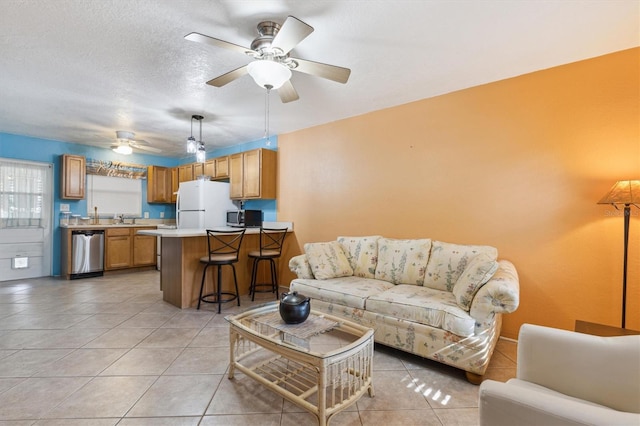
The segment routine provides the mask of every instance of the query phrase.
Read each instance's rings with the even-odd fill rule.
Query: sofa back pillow
[[[465,245],[455,244],[438,241],[433,241],[430,257],[428,262],[424,284],[426,287],[446,291],[452,291],[454,286],[470,260],[476,256],[483,253],[488,255],[492,260],[496,260],[498,255],[497,249],[489,246],[475,245]]]
[[[378,260],[375,273],[375,278],[396,284],[402,284],[423,285],[431,244],[431,239],[420,239],[404,240],[398,239],[380,238],[378,241]]]
[[[378,240],[382,236],[374,236],[352,237],[342,236],[337,238],[338,243],[340,244],[353,270],[353,275],[358,277],[369,278],[375,278],[375,272],[377,264],[378,252]]]
[[[481,253],[470,260],[465,269],[458,279],[453,288],[453,294],[459,307],[467,311],[469,311],[473,298],[479,289],[487,282],[491,279],[499,267],[499,263],[487,253]]]
[[[339,243],[335,240],[330,242],[312,243],[306,243],[304,246],[306,256],[314,275],[315,279],[321,280],[349,276],[353,276],[353,270]]]

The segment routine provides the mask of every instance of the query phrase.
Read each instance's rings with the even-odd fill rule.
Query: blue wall
[[[120,155],[107,148],[100,148],[65,142],[4,133],[0,133],[0,157],[49,163],[53,164],[54,189],[53,222],[53,257],[52,261],[53,275],[60,275],[60,233],[59,224],[61,203],[69,204],[71,213],[87,216],[87,200],[68,200],[60,198],[60,155],[65,154],[80,155],[98,160],[109,161],[119,161],[136,164],[172,167],[182,164],[194,162],[195,158],[184,158],[178,159],[146,154]],[[162,211],[165,219],[175,219],[175,204],[169,204],[147,203],[146,198],[147,189],[146,180],[143,180],[142,191],[142,212],[149,212],[150,219],[159,219]],[[266,146],[264,139],[208,152],[207,159],[232,154],[257,148],[264,148],[277,150],[277,137],[272,136],[270,146]],[[254,200],[245,202],[245,209],[260,209],[264,211],[264,220],[269,221],[276,221],[276,200]]]

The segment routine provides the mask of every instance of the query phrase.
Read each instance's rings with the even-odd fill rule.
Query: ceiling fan
[[[259,35],[251,44],[249,49],[245,47],[195,32],[186,35],[185,39],[231,50],[248,55],[254,59],[248,64],[212,79],[206,83],[216,87],[221,87],[249,73],[258,85],[268,90],[277,89],[282,102],[286,103],[300,99],[290,80],[292,70],[320,77],[345,84],[350,76],[351,69],[292,57],[290,57],[290,51],[314,31],[313,27],[292,16],[288,16],[282,25],[272,21],[262,21],[257,26]]]
[[[116,144],[111,145],[111,149],[118,153],[127,155],[132,153],[132,150],[135,149],[152,152],[159,153],[163,150],[151,146],[150,143],[144,140],[135,140],[135,133],[127,131],[116,131]]]

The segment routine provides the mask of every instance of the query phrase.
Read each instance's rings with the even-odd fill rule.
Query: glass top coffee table
[[[236,369],[295,404],[316,415],[320,425],[325,426],[333,415],[353,404],[367,391],[370,397],[374,396],[372,380],[372,367],[374,343],[373,330],[343,319],[312,310],[305,323],[294,325],[285,324],[279,316],[277,301],[254,308],[243,313],[225,317],[230,325],[230,365],[228,377],[232,380]]]

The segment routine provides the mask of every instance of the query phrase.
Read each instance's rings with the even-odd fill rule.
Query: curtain
[[[29,162],[6,159],[0,159],[0,229],[17,228],[42,228],[47,227],[50,213],[46,203],[46,190],[52,185],[49,181],[51,174],[51,164]]]

